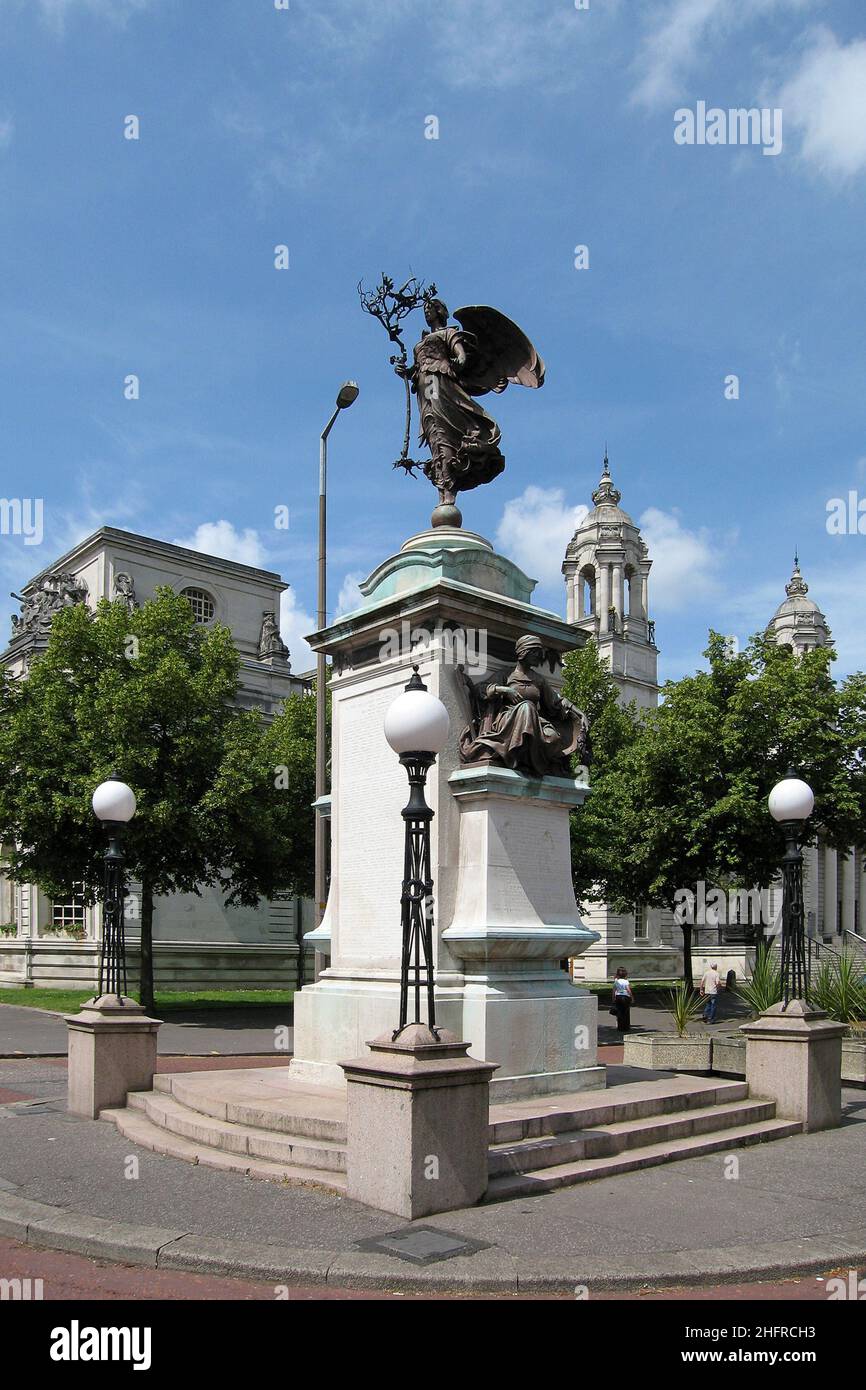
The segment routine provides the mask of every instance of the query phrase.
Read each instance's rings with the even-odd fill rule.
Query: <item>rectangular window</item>
[[[86,924],[86,906],[81,891],[84,885],[74,884],[71,896],[67,900],[52,903],[52,928],[57,931],[84,928]]]
[[[647,939],[647,929],[646,910],[644,905],[640,904],[636,904],[634,908],[634,937],[635,941]]]

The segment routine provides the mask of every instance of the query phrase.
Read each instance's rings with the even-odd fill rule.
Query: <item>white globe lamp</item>
[[[768,802],[770,814],[778,822],[805,821],[811,814],[814,808],[814,794],[807,783],[790,772],[786,777],[776,784],[769,795]]]
[[[392,703],[385,714],[384,731],[387,742],[398,755],[413,753],[438,754],[446,746],[450,731],[450,720],[446,706],[423,686],[416,665],[410,680],[401,694]]]
[[[131,788],[119,778],[112,776],[97,787],[92,797],[92,807],[95,815],[101,821],[122,824],[128,823],[136,813],[136,798]]]

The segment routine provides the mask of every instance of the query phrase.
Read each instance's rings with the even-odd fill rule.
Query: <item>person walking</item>
[[[619,967],[616,972],[613,988],[613,1010],[616,1015],[618,1032],[622,1034],[630,1032],[630,1011],[634,998],[625,967]]]
[[[712,963],[708,970],[706,970],[701,980],[700,991],[706,1002],[703,1015],[704,1022],[715,1023],[719,989],[720,989],[720,978],[717,963]]]

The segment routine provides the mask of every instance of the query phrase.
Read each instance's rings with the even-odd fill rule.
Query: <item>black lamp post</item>
[[[805,999],[808,985],[805,945],[802,856],[801,846],[804,824],[814,808],[813,790],[790,769],[787,776],[774,787],[768,799],[770,813],[779,824],[785,836],[786,846],[782,864],[782,945],[781,978],[783,1002],[786,1008],[791,999]]]
[[[448,741],[450,722],[445,705],[429,692],[421,680],[416,665],[403,693],[390,705],[385,717],[384,728],[386,739],[407,771],[411,797],[402,812],[405,826],[404,870],[401,900],[402,941],[399,1027],[393,1031],[395,1039],[408,1022],[410,979],[414,994],[414,1023],[420,1023],[422,986],[427,991],[427,1026],[435,1033],[432,882],[430,858],[430,826],[434,813],[425,801],[426,773]]]
[[[124,923],[125,879],[122,837],[127,824],[135,814],[136,799],[132,789],[113,775],[98,786],[92,797],[93,811],[108,831],[108,843],[105,853],[105,884],[103,902],[103,927],[99,974],[99,996],[114,993],[120,1005],[127,993],[127,980]]]

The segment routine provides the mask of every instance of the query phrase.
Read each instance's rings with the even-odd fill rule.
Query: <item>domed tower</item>
[[[633,699],[642,707],[658,704],[657,664],[658,658],[654,628],[648,612],[648,577],[652,562],[637,525],[620,506],[621,494],[611,479],[608,456],[605,451],[602,477],[592,496],[594,506],[569,542],[562,568],[567,590],[567,620],[591,635],[606,659],[625,703]]]
[[[831,633],[825,617],[815,602],[808,597],[808,586],[800,572],[798,557],[795,553],[793,574],[786,586],[786,598],[778,607],[766,630],[767,636],[772,637],[779,645],[788,644],[798,655],[805,651],[830,645]]]

